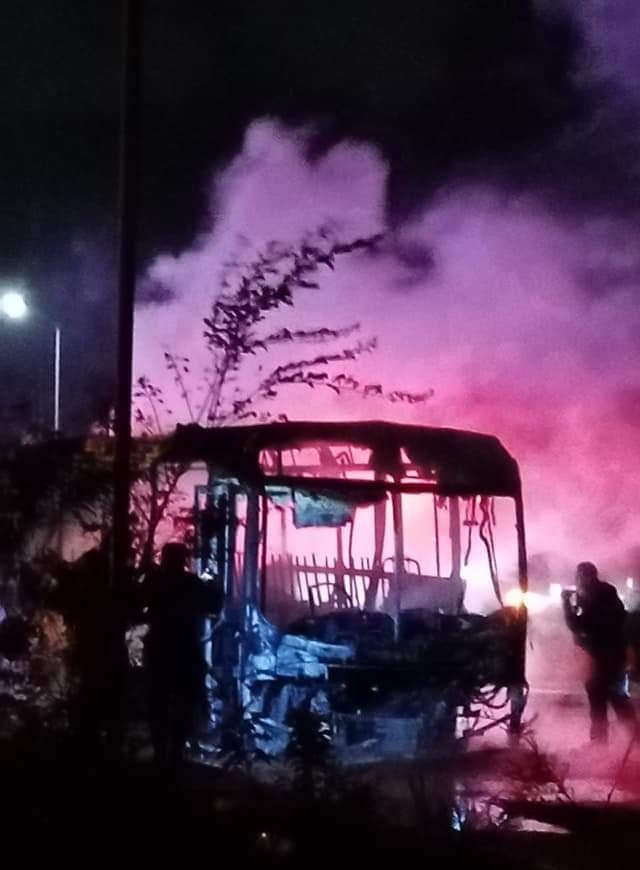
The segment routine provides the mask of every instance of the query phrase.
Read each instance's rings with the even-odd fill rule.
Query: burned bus
[[[223,586],[223,605],[206,636],[213,710],[235,702],[257,725],[255,732],[266,752],[276,753],[286,745],[288,714],[301,706],[322,711],[330,723],[336,748],[348,755],[366,747],[380,753],[408,753],[452,737],[462,726],[469,732],[501,722],[518,731],[524,706],[527,568],[521,484],[517,463],[496,437],[459,430],[376,422],[288,422],[216,429],[179,426],[158,461],[181,466],[200,476],[194,484],[194,567],[202,578],[214,578]],[[519,589],[519,600],[505,599],[504,588]]]

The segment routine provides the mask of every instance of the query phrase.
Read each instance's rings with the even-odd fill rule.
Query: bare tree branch
[[[416,394],[403,390],[388,390],[380,384],[362,383],[347,370],[331,375],[330,370],[342,365],[346,367],[377,348],[377,340],[373,338],[278,364],[252,386],[244,387],[246,372],[245,363],[277,347],[326,346],[352,338],[361,330],[359,322],[340,327],[323,326],[313,329],[293,329],[282,327],[274,331],[264,330],[269,318],[285,307],[293,306],[301,291],[320,292],[320,272],[326,269],[334,271],[338,257],[373,251],[382,237],[378,235],[345,241],[337,239],[331,226],[323,226],[306,236],[295,246],[272,241],[246,261],[236,260],[227,264],[220,281],[220,290],[214,297],[210,313],[204,320],[203,338],[211,363],[200,376],[200,382],[193,387],[191,360],[168,349],[164,353],[165,364],[171,373],[190,421],[213,427],[250,420],[261,421],[286,419],[283,414],[273,415],[267,406],[286,389],[296,386],[329,390],[338,396],[348,392],[364,399],[375,397],[394,403],[413,404],[426,401],[433,395],[431,389]],[[167,469],[163,478],[152,486],[149,481],[139,481],[151,502],[144,515],[151,541],[163,514],[171,510],[185,468]],[[164,431],[163,414],[171,416],[172,410],[166,406],[162,392],[145,376],[137,381],[135,396],[142,404],[136,407],[136,421],[146,434],[159,434]]]

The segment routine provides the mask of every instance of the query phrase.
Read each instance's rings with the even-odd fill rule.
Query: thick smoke
[[[335,274],[328,274],[319,289],[299,298],[291,317],[298,326],[339,325],[360,320],[364,334],[378,336],[379,350],[360,365],[390,387],[418,390],[432,386],[436,396],[426,405],[409,408],[316,395],[290,394],[284,409],[290,417],[383,417],[492,432],[499,436],[521,462],[526,499],[530,553],[548,555],[547,569],[564,582],[570,562],[589,557],[614,576],[633,569],[625,560],[635,540],[640,464],[637,435],[640,382],[639,356],[640,314],[635,303],[637,263],[632,230],[619,218],[554,219],[544,204],[533,196],[519,197],[476,186],[444,189],[417,217],[390,232],[380,254],[343,261]],[[201,323],[218,289],[221,267],[230,256],[249,252],[270,239],[295,242],[306,231],[330,221],[345,238],[385,229],[385,189],[388,167],[373,147],[346,141],[312,164],[306,157],[307,134],[264,119],[249,126],[242,151],[212,184],[210,227],[180,257],[160,256],[150,267],[147,280],[172,298],[166,304],[141,308],[137,323],[136,369],[161,383],[171,398],[172,378],[163,371],[162,352],[167,347],[205,365]],[[174,390],[172,404],[181,406]]]
[[[408,408],[318,394],[290,393],[281,409],[291,417],[382,417],[495,432],[519,459],[523,473],[533,580],[566,582],[577,559],[592,558],[614,580],[640,570],[636,532],[640,462],[637,429],[640,419],[640,316],[635,301],[640,281],[640,258],[637,247],[640,112],[636,96],[640,71],[633,33],[640,34],[640,16],[634,0],[537,0],[534,6],[560,42],[550,46],[564,59],[557,75],[566,86],[560,103],[549,92],[541,104],[566,115],[566,123],[536,150],[527,146],[502,157],[498,172],[492,155],[442,176],[429,200],[421,183],[432,171],[427,155],[423,172],[408,159],[403,176],[414,175],[417,211],[394,208],[399,156],[365,142],[343,140],[318,156],[316,130],[265,119],[252,122],[237,156],[212,181],[208,227],[181,256],[160,256],[152,263],[143,285],[150,304],[139,311],[137,330],[137,371],[162,382],[176,409],[181,405],[171,378],[163,371],[162,352],[167,348],[205,363],[201,324],[217,291],[224,262],[237,255],[246,256],[272,238],[293,243],[310,230],[330,222],[344,238],[385,230],[385,245],[376,255],[353,257],[324,277],[321,289],[301,296],[289,318],[297,326],[338,326],[359,320],[364,335],[378,336],[378,353],[359,362],[359,373],[394,388],[436,391],[430,403]],[[537,79],[540,57],[533,39],[527,67],[534,81],[555,81],[549,69]],[[572,16],[568,29],[562,24],[563,10]]]
[[[640,31],[640,6],[633,0],[572,0],[567,4],[581,24],[587,36],[587,44],[592,47],[591,62],[600,75],[616,82],[619,87],[633,98],[637,98],[637,89],[640,84],[640,58],[637,51],[637,35]]]

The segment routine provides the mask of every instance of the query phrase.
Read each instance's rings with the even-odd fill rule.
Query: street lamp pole
[[[54,396],[53,419],[53,429],[55,434],[60,433],[60,403],[61,381],[61,328],[56,324],[54,331]]]
[[[61,394],[61,362],[62,336],[60,327],[56,325],[54,329],[53,368],[53,434],[59,434],[61,430],[60,398]],[[29,316],[29,308],[24,293],[19,289],[8,289],[0,297],[0,315],[12,321],[21,321]]]

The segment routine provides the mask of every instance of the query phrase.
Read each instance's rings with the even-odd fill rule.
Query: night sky
[[[373,144],[388,166],[385,200],[386,221],[391,228],[411,219],[451,184],[481,183],[509,195],[535,195],[555,220],[612,215],[634,228],[640,203],[637,172],[638,116],[633,87],[640,79],[632,46],[639,21],[632,2],[529,2],[525,0],[460,0],[382,3],[371,0],[313,3],[290,0],[211,2],[156,0],[145,5],[144,46],[140,274],[160,252],[179,253],[216,215],[208,210],[210,180],[238,153],[250,122],[266,116],[287,125],[312,124],[305,141],[306,159],[318,162],[333,145],[351,138]],[[119,82],[121,53],[118,3],[32,0],[6,11],[0,35],[0,89],[4,123],[0,157],[2,189],[0,273],[5,280],[23,280],[38,314],[30,325],[0,326],[5,408],[29,396],[32,414],[46,412],[51,322],[59,321],[64,331],[64,416],[67,429],[83,426],[109,388],[112,365],[114,299],[114,249]],[[636,280],[636,262],[584,264],[584,292],[599,295]]]

